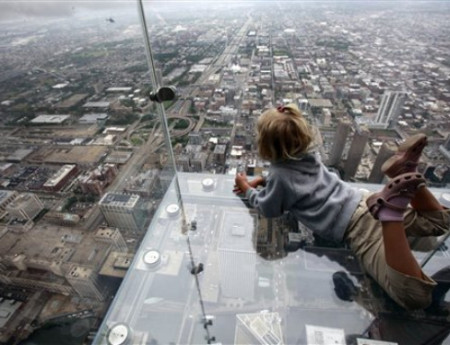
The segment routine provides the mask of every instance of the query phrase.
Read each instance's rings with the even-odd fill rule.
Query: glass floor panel
[[[408,312],[396,306],[374,281],[361,271],[358,261],[349,249],[316,238],[306,229],[298,225],[287,216],[275,219],[263,219],[253,210],[248,208],[246,202],[232,193],[234,176],[180,173],[179,178],[182,201],[177,200],[174,185],[167,192],[150,226],[138,252],[94,342],[100,344],[300,344],[371,344],[360,339],[369,338],[403,344],[450,343],[450,325],[448,316],[441,310]],[[427,262],[424,269],[430,275],[449,264],[448,248],[444,242],[440,248]],[[415,251],[418,261],[425,260],[429,252]],[[379,186],[357,184],[358,188],[373,189]],[[188,227],[183,225],[183,207]]]

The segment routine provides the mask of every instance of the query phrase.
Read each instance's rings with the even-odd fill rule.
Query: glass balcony
[[[448,321],[432,313],[408,313],[396,306],[369,277],[364,275],[355,256],[348,248],[324,242],[298,226],[287,217],[271,219],[263,218],[247,206],[245,201],[232,193],[234,182],[233,176],[204,174],[178,173],[185,214],[180,209],[174,185],[165,195],[136,256],[97,335],[95,344],[195,344],[206,343],[241,344],[300,344],[319,343],[317,337],[343,344],[366,338],[403,341],[412,335],[425,344],[436,336],[448,334]],[[430,274],[448,266],[448,239],[441,237],[439,251],[426,263],[418,251],[417,256]],[[398,338],[382,322],[393,319],[410,329],[409,333]],[[353,286],[344,300],[338,297],[338,277],[346,274]],[[378,185],[354,184],[354,188],[373,189]],[[183,229],[183,216],[189,225],[187,233]],[[440,197],[449,190],[435,190],[436,195]],[[421,328],[421,333],[412,332],[418,324]]]
[[[325,241],[286,214],[279,218],[265,219],[232,191],[236,171],[246,171],[249,176],[268,173],[269,164],[256,156],[255,122],[265,108],[295,101],[313,128],[320,155],[329,168],[358,189],[379,190],[384,182],[379,165],[393,153],[401,140],[420,131],[431,138],[419,167],[440,203],[450,207],[448,113],[448,20],[450,8],[445,2],[424,10],[423,5],[370,4],[215,2],[143,2],[107,3],[6,3],[0,5],[0,110],[1,152],[0,287],[0,343],[25,344],[279,344],[389,344],[450,344],[449,293],[445,294],[438,308],[409,312],[396,305],[361,268],[359,262],[346,245]],[[446,236],[410,240],[412,251],[426,274],[448,282],[443,270],[448,268],[450,239]]]

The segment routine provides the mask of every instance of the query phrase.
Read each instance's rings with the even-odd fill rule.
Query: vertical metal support
[[[151,81],[154,89],[158,89],[160,85],[157,84],[156,70],[153,57],[147,25],[145,17],[143,5],[142,0],[138,0],[138,13],[140,18],[141,24],[143,31],[145,50],[147,58],[148,65],[150,72]]]
[[[216,339],[210,334],[209,327],[212,326],[212,321],[208,321],[203,301],[198,275],[203,269],[203,264],[196,265],[192,251],[188,230],[187,219],[181,195],[181,193],[174,156],[170,138],[167,120],[163,104],[159,102],[157,102],[165,139],[170,158],[170,162],[174,169],[174,184],[178,202],[181,210],[182,226],[182,231],[187,237],[187,242],[192,270],[191,272],[194,276],[195,283],[199,298],[203,324],[206,334],[205,340],[210,344],[215,343]],[[146,22],[142,0],[138,0],[138,10],[144,37],[144,42],[147,59],[149,67],[152,85],[155,90],[159,90],[160,86],[157,80],[155,66]]]
[[[174,182],[178,203],[179,203],[182,215],[182,233],[187,233],[188,228],[186,220],[186,215],[181,196],[181,193],[173,150],[171,143],[168,125],[163,104],[161,103],[156,103],[158,108],[164,136],[169,156],[169,160],[174,170]],[[138,12],[140,19],[143,32],[145,49],[152,85],[155,90],[159,89],[159,87],[156,75],[156,70],[151,47],[147,24],[144,12],[143,4],[142,0],[138,0]]]

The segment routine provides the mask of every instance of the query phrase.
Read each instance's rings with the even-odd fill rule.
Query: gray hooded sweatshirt
[[[266,217],[277,217],[282,215],[284,211],[290,211],[296,219],[323,238],[340,242],[343,238],[345,231],[356,208],[361,199],[361,192],[351,187],[340,179],[337,175],[328,171],[315,153],[307,153],[296,159],[272,163],[270,168],[265,187],[261,190],[249,189],[246,194],[251,206],[257,209]]]

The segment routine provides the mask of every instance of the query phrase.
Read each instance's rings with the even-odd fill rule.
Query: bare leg
[[[411,252],[404,228],[403,223],[401,222],[385,221],[387,222],[382,222],[383,238],[386,261],[389,266],[397,271],[407,275],[421,279],[423,278],[422,272],[416,260]]]
[[[415,209],[421,211],[426,211],[443,210],[445,209],[437,200],[427,187],[423,187],[418,189],[415,195],[411,201],[411,206]]]
[[[441,207],[432,194],[424,187],[425,181],[422,175],[413,172],[400,175],[387,184],[381,192],[375,193],[368,198],[366,202],[369,209],[373,216],[381,220],[386,263],[393,269],[406,275],[420,279],[424,278],[422,271],[411,251],[405,230],[403,213],[409,203],[415,201],[415,205],[419,205],[420,209]]]

